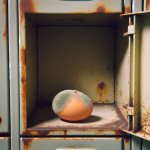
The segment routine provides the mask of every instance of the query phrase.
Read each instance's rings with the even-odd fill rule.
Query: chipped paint
[[[108,90],[106,83],[103,81],[99,83],[97,87],[97,91],[96,89],[98,95],[101,97],[107,94]]]

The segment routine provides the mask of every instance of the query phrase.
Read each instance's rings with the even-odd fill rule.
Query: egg
[[[81,92],[74,90],[66,90],[59,92],[54,98],[52,104],[52,108],[54,112],[58,117],[67,121],[80,121],[85,119],[89,117],[91,114],[93,110],[93,104],[90,98],[86,95]]]

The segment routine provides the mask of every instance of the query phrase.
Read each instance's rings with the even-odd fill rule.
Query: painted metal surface
[[[43,149],[44,146],[44,150],[72,150],[70,149],[75,150],[111,150],[109,149],[121,150],[122,146],[122,139],[120,138],[21,138],[21,150],[32,150]]]
[[[0,137],[0,149],[3,150],[10,150],[10,141],[8,137]]]
[[[134,150],[143,150],[141,149],[142,147],[141,148],[142,144],[141,142],[143,141],[141,139],[135,136],[132,136],[131,141],[132,139],[131,149]]]
[[[8,78],[8,56],[7,39],[7,5],[7,1],[5,0],[0,0],[0,133],[8,133],[9,131],[9,90],[8,83],[9,85]]]
[[[143,1],[141,0],[133,0],[132,3],[132,12],[139,12],[143,10]]]
[[[10,104],[11,122],[11,150],[20,150],[19,145],[19,92],[18,71],[18,35],[17,16],[17,0],[8,0],[8,16],[9,38],[9,61],[10,79]]]
[[[132,0],[124,0],[124,13],[131,13],[132,11]]]

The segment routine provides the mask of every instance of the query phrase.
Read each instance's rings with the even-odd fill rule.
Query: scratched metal
[[[9,106],[8,99],[9,101],[8,86],[8,57],[7,40],[7,29],[6,16],[7,18],[6,9],[7,1],[5,0],[0,0],[0,132],[9,132],[9,127],[8,123],[9,119],[9,114],[8,110]]]
[[[108,150],[113,148],[113,149],[117,150],[121,150],[122,146],[122,139],[120,138],[21,138],[21,150],[26,150],[33,149],[31,150],[43,149],[44,146],[44,150],[80,150]]]

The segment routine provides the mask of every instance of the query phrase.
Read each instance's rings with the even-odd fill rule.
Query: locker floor
[[[119,129],[120,126],[124,124],[126,124],[126,122],[123,117],[119,110],[116,106],[115,104],[94,104],[94,109],[92,115],[87,119],[83,121],[77,122],[67,122],[58,118],[52,111],[52,110],[49,105],[45,104],[39,105],[37,105],[37,106],[31,115],[28,119],[28,125],[29,125],[26,133],[32,133],[40,135],[44,133],[49,135],[50,133],[50,131],[56,131],[56,135],[59,134],[61,134],[61,131],[65,132],[67,130],[68,132],[69,130],[71,135],[77,134],[81,134],[80,131],[84,132],[86,131],[92,135],[93,134],[94,135],[99,131],[100,135],[102,130],[106,132],[102,134],[116,134],[116,132],[114,133],[113,131],[118,131],[117,135],[118,134],[120,134]],[[75,131],[74,133],[70,131]]]

